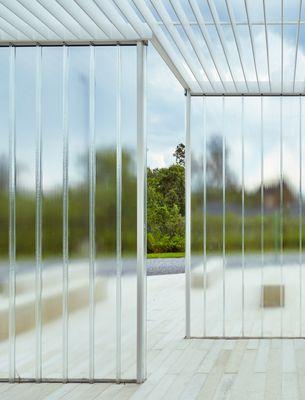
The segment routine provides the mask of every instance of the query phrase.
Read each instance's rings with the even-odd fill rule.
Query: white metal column
[[[139,42],[137,45],[137,382],[141,384],[146,378],[146,305],[147,301],[146,296],[146,181],[147,159],[146,136],[146,127],[147,123],[146,114],[146,67],[147,47],[145,43]]]
[[[191,97],[188,90],[186,94],[185,113],[185,139],[186,143],[185,152],[185,286],[186,284],[185,294],[186,332],[185,333],[186,338],[190,338],[191,334],[190,323],[190,318],[191,306],[190,302],[191,282],[191,142],[190,125],[191,103]]]

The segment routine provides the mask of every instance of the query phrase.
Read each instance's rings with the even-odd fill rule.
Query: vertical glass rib
[[[263,288],[264,280],[264,99],[262,95],[261,97],[260,112],[261,124],[260,128],[261,132],[261,303],[261,337],[265,336],[264,335],[264,306],[263,308],[264,300],[264,292]]]
[[[206,125],[207,127],[206,118],[206,99],[203,95],[203,141],[204,145],[203,152],[203,270],[204,268],[203,275],[204,301],[204,327],[203,336],[206,336],[206,299],[207,277],[207,237],[206,233],[207,231],[206,226],[207,228],[206,219],[206,162],[206,154],[207,134]]]
[[[68,139],[68,100],[69,78],[69,49],[67,46],[63,46],[63,380],[67,382],[68,376],[68,288],[69,249],[68,236],[68,164],[68,146],[69,148]]]
[[[186,97],[185,120],[185,127],[186,143],[185,154],[186,158],[185,171],[185,197],[186,195],[185,204],[186,209],[185,212],[185,227],[186,231],[185,238],[185,268],[186,290],[185,294],[186,296],[186,337],[189,338],[191,333],[190,332],[190,307],[191,309],[190,301],[191,279],[191,211],[191,147],[190,126],[191,104],[191,96],[188,90]]]
[[[245,310],[245,289],[244,285],[245,265],[245,203],[245,196],[244,173],[244,97],[242,97],[241,120],[241,133],[242,155],[242,233],[242,288],[242,336],[244,336],[244,330]]]
[[[9,380],[14,382],[16,369],[15,356],[15,346],[16,342],[15,327],[16,318],[15,309],[16,281],[16,148],[15,113],[15,71],[16,51],[16,47],[10,47],[10,73],[9,80],[9,132]]]
[[[283,93],[283,87],[284,75],[283,77],[284,71],[284,48],[283,50],[284,42],[284,26],[283,22],[284,14],[284,0],[281,0],[281,93]]]
[[[89,379],[93,382],[95,374],[95,311],[95,239],[95,199],[96,177],[96,165],[95,142],[95,47],[91,45],[90,48],[90,66],[89,99],[89,129],[90,133],[89,154]]]
[[[138,42],[137,45],[137,382],[142,383],[147,375],[146,351],[147,347],[146,320],[146,291],[147,287],[146,282],[146,230],[147,226],[146,211],[146,205],[147,193],[146,188],[147,182],[146,178],[147,170],[147,151],[146,136],[147,126],[146,101],[147,79],[147,54],[146,47],[142,42]]]
[[[283,268],[283,98],[281,95],[280,100],[280,258],[281,292],[280,290],[281,310],[280,333],[282,337],[283,335],[283,287],[284,283]]]
[[[223,198],[222,202],[223,212],[223,217],[222,238],[223,236],[222,245],[223,271],[223,336],[225,336],[225,322],[226,314],[225,316],[226,284],[225,280],[226,278],[226,221],[226,207],[225,209],[226,201],[226,148],[225,125],[225,95],[222,98],[222,133],[223,137],[222,148],[222,184]]]
[[[36,258],[35,285],[36,297],[35,308],[36,330],[36,364],[35,368],[36,374],[36,381],[40,381],[42,377],[42,296],[42,47],[37,45],[36,50],[36,213],[35,252]]]
[[[116,160],[116,254],[117,262],[116,269],[117,267],[116,284],[116,378],[118,382],[121,378],[121,366],[122,362],[121,357],[121,349],[122,343],[121,343],[122,307],[121,290],[122,292],[122,246],[121,233],[122,225],[121,221],[122,209],[122,159],[121,136],[121,58],[121,49],[119,45],[117,47],[117,76],[116,99],[116,105],[117,109],[116,112]]]
[[[300,297],[299,301],[300,313],[300,337],[302,336],[303,328],[302,294],[303,290],[303,281],[302,258],[302,95],[299,98],[299,267]]]

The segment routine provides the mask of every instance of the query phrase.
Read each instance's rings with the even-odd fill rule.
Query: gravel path
[[[185,261],[184,257],[182,258],[168,258],[152,259],[148,259],[147,262],[147,275],[154,275],[171,274],[175,274],[184,273],[185,271]]]
[[[161,258],[159,259],[147,259],[147,276],[169,274],[180,274],[185,272],[185,258]],[[116,273],[116,258],[108,257],[110,258],[97,259],[96,266],[96,273],[99,275],[114,276]],[[35,273],[35,260],[33,259],[16,263],[16,274],[27,273]],[[136,274],[136,258],[123,258],[123,274]],[[247,254],[245,260],[245,267],[249,268],[261,265],[261,259],[259,254]],[[226,268],[241,268],[241,255],[227,255],[226,264]],[[294,252],[284,254],[284,266],[299,264],[299,254]],[[279,254],[269,254],[265,253],[265,267],[270,266],[276,266],[280,265],[280,261]],[[9,274],[8,261],[0,261],[0,283],[8,280]],[[53,260],[43,262],[43,270],[54,267],[62,268],[62,259]],[[69,271],[73,271],[73,265],[82,264],[88,261],[70,259]],[[203,258],[199,256],[193,256],[192,261],[192,267],[203,263]],[[305,264],[305,254],[304,252],[302,260]],[[217,257],[221,257],[221,254],[212,256],[211,258]]]

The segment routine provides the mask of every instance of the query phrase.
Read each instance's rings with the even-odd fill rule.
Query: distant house
[[[265,186],[264,187],[264,206],[266,210],[271,210],[278,209],[280,206],[280,182],[271,185]],[[284,180],[283,182],[283,201],[284,207],[288,207],[292,205],[296,202],[296,199],[293,192],[289,186]]]

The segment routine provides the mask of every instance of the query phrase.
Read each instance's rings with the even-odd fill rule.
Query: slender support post
[[[69,288],[68,282],[69,264],[69,246],[68,237],[69,237],[68,228],[69,199],[68,167],[69,143],[68,130],[69,132],[68,115],[68,100],[69,78],[69,50],[67,46],[63,46],[63,51],[63,350],[63,381],[67,383],[68,377],[68,324],[69,312],[68,308]]]
[[[117,106],[116,115],[116,171],[116,259],[117,263],[116,268],[116,378],[119,383],[121,376],[121,366],[122,362],[121,358],[122,337],[121,339],[122,317],[122,294],[121,296],[122,288],[122,222],[121,224],[122,216],[122,158],[121,135],[121,49],[119,45],[117,47],[117,67],[116,108]]]
[[[15,108],[15,83],[16,73],[15,69],[16,51],[16,47],[10,47],[10,64],[9,87],[9,381],[14,382],[16,375],[16,332],[15,328],[16,324],[15,300],[16,290],[16,134],[15,121],[16,117]]]
[[[35,283],[35,293],[36,299],[35,303],[36,335],[36,363],[35,367],[36,381],[39,382],[42,378],[42,109],[42,47],[37,45],[36,50],[36,219],[35,246],[36,260]]]
[[[147,157],[146,134],[147,121],[146,112],[146,63],[147,49],[144,43],[138,41],[137,48],[137,382],[140,383],[144,381],[147,375],[146,368],[146,305],[147,301],[146,294],[146,202],[146,191]]]
[[[260,102],[260,116],[261,122],[260,126],[261,144],[261,190],[260,195],[261,199],[261,230],[260,234],[261,244],[261,288],[263,287],[264,281],[264,262],[265,264],[264,257],[264,100],[262,96]],[[261,319],[261,336],[264,337],[264,306],[263,308],[264,300],[264,292],[262,289]]]
[[[242,101],[241,116],[241,143],[242,147],[241,151],[242,159],[242,166],[241,164],[242,170],[242,225],[241,229],[242,237],[242,336],[246,335],[245,334],[245,183],[244,152],[244,133],[245,127],[244,129],[245,124],[244,115],[244,96],[241,100]]]
[[[226,146],[225,123],[225,97],[222,97],[222,265],[223,269],[222,273],[223,283],[223,326],[223,336],[225,337],[226,332],[225,327],[226,329]]]
[[[191,97],[188,90],[186,94],[185,113],[185,138],[186,142],[185,153],[185,231],[185,283],[186,287],[185,294],[186,330],[185,334],[186,338],[190,338],[191,334],[190,324],[190,320],[191,306],[190,302],[191,280],[191,142],[190,125],[191,103]]]
[[[90,45],[90,70],[89,93],[89,129],[90,133],[89,154],[89,377],[90,381],[94,381],[95,371],[95,265],[96,267],[95,258],[95,199],[96,177],[96,164],[95,141],[95,47]]]
[[[303,330],[303,304],[302,300],[303,292],[303,264],[302,249],[303,233],[302,235],[303,227],[302,219],[303,217],[303,208],[302,203],[303,205],[302,182],[302,171],[303,173],[302,164],[302,106],[302,98],[300,95],[299,100],[299,175],[299,233],[299,273],[300,295],[299,301],[300,315],[300,336],[302,336]]]
[[[280,243],[280,273],[281,287],[284,288],[284,276],[283,253],[283,221],[284,217],[283,212],[284,203],[283,190],[283,97],[280,97],[280,194],[279,227],[280,233],[279,231]],[[280,336],[283,336],[283,291],[281,288],[280,293],[280,301],[281,306],[280,317]]]
[[[204,300],[203,298],[204,306],[204,317],[203,336],[206,337],[206,312],[207,300],[206,296],[207,282],[207,225],[206,221],[207,211],[207,205],[206,170],[207,159],[206,155],[207,151],[206,152],[207,142],[207,131],[206,126],[207,128],[206,117],[206,99],[207,98],[203,97],[203,242],[203,286],[204,294],[203,292]]]

